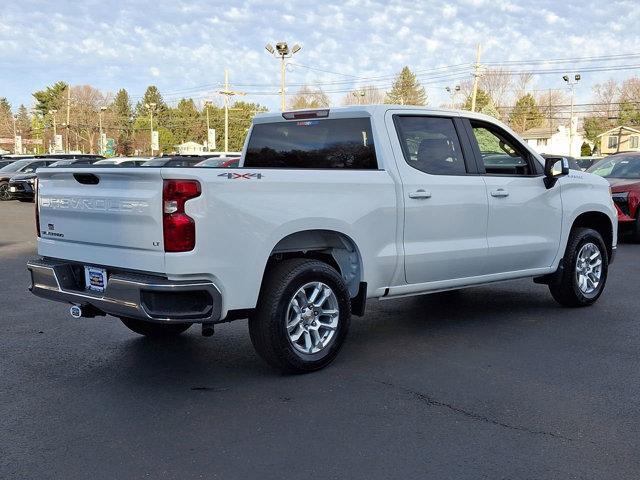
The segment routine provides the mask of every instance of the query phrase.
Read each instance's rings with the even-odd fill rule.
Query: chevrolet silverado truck
[[[261,358],[282,371],[304,372],[322,368],[332,361],[345,341],[352,315],[363,316],[367,299],[390,299],[528,277],[547,285],[555,301],[566,307],[592,305],[602,294],[617,243],[617,216],[606,179],[587,173],[569,170],[566,158],[543,159],[507,127],[490,117],[475,113],[386,105],[261,114],[254,119],[237,168],[46,168],[38,170],[39,187],[36,208],[39,257],[28,263],[34,295],[70,304],[73,317],[116,316],[133,332],[151,337],[179,335],[196,322],[208,336],[216,323],[248,318],[250,338]]]

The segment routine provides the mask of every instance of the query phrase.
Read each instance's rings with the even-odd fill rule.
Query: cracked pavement
[[[29,295],[25,262],[34,252],[33,204],[0,203],[0,324],[2,331],[0,350],[0,479],[113,479],[162,478],[281,479],[285,478],[352,479],[402,478],[407,479],[636,479],[640,470],[640,346],[637,291],[640,280],[640,245],[622,243],[601,300],[589,309],[565,309],[556,305],[545,287],[526,280],[383,302],[371,301],[365,318],[354,317],[349,337],[337,360],[323,371],[301,376],[282,376],[269,369],[254,353],[244,321],[218,326],[213,338],[202,338],[195,326],[175,342],[154,342],[134,335],[112,317],[74,320],[64,305],[47,302]]]

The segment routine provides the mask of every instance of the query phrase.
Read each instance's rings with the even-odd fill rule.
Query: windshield
[[[61,161],[57,161],[49,165],[49,167],[58,167],[65,166],[69,165],[73,163],[73,160],[59,160]]]
[[[640,156],[629,156],[625,155],[620,157],[611,157],[598,162],[586,171],[606,178],[640,179]]]
[[[166,162],[167,164],[168,159],[154,159],[146,162],[142,164],[142,166],[149,167],[160,166],[164,166]]]
[[[33,161],[33,159],[26,159],[22,160],[19,160],[9,164],[1,168],[0,169],[1,172],[17,172],[19,171]]]

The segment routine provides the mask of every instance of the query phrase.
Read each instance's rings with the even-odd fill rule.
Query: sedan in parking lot
[[[10,200],[12,199],[9,187],[9,180],[17,174],[22,173],[26,174],[31,173],[35,176],[35,172],[37,168],[46,166],[52,163],[52,160],[41,158],[35,158],[24,158],[13,162],[1,168],[0,169],[0,201]]]
[[[218,157],[216,158],[209,158],[203,161],[196,164],[195,166],[199,167],[222,168],[234,168],[239,166],[240,157]]]
[[[609,156],[589,168],[587,172],[601,176],[607,179],[611,185],[612,197],[617,209],[618,223],[621,230],[631,233],[635,241],[640,241],[640,153],[628,152],[630,153],[621,153]]]

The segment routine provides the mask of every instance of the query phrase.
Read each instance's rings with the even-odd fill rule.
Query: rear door
[[[51,168],[38,171],[39,190],[38,195],[40,240],[39,251],[40,255],[99,265],[106,265],[153,272],[162,272],[164,268],[162,201],[163,182],[160,169],[74,168]]]
[[[465,278],[479,275],[483,268],[487,251],[486,231],[488,212],[488,206],[484,180],[474,172],[475,167],[467,136],[460,136],[461,122],[455,117],[420,115],[408,115],[400,112],[388,112],[387,126],[392,133],[395,129],[396,135],[391,135],[403,186],[405,221],[404,227],[405,273],[407,283],[412,284]]]
[[[548,267],[553,263],[559,247],[562,222],[562,210],[561,191],[559,187],[548,189],[544,185],[543,168],[523,144],[505,130],[493,124],[475,120],[465,120],[476,156],[479,170],[482,174],[486,184],[489,207],[487,238],[489,247],[485,275],[529,270]]]

